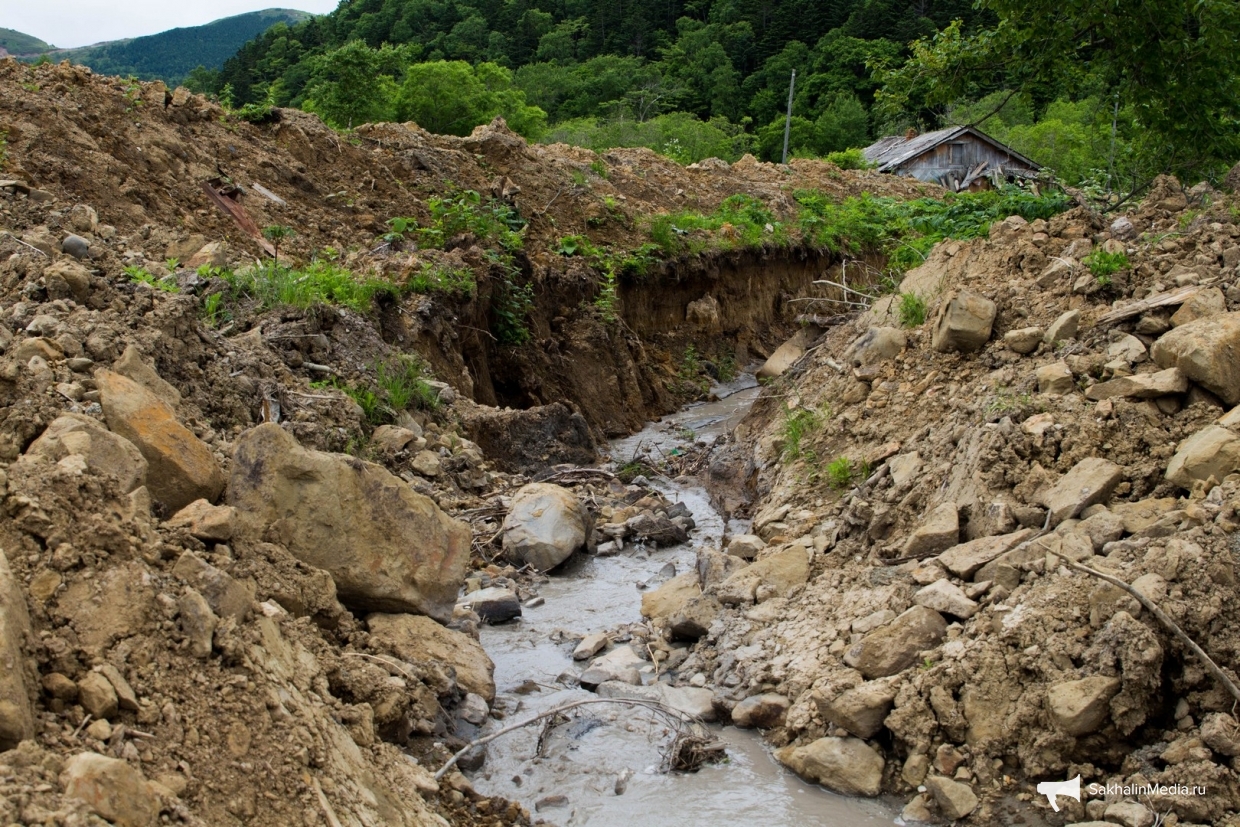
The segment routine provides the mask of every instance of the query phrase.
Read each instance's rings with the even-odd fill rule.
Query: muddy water
[[[645,714],[626,707],[599,704],[576,710],[574,719],[551,730],[538,755],[540,726],[526,727],[491,743],[485,765],[471,776],[478,791],[520,801],[540,817],[563,827],[588,824],[603,827],[685,827],[692,825],[760,825],[772,827],[891,825],[899,812],[888,802],[846,798],[806,783],[779,767],[755,732],[728,727],[715,727],[728,746],[728,761],[690,774],[660,774],[660,747],[666,742],[663,727]],[[556,681],[573,667],[571,638],[640,620],[640,584],[655,584],[664,579],[668,562],[680,573],[693,566],[697,544],[718,544],[726,526],[702,488],[690,482],[654,481],[670,499],[682,501],[690,508],[697,526],[688,545],[608,558],[577,557],[559,570],[540,590],[546,604],[526,610],[520,622],[483,629],[482,643],[495,662],[500,705],[507,705],[507,722],[523,719],[556,705],[593,694]],[[733,428],[758,392],[751,375],[739,380],[715,389],[720,401],[692,406],[612,445],[612,458],[623,462],[641,450],[675,452],[693,439],[712,441]]]

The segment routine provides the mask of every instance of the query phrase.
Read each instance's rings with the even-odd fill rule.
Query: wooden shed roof
[[[883,138],[863,150],[866,161],[878,164],[879,172],[893,172],[909,161],[940,145],[954,140],[964,135],[969,135],[1010,156],[1015,161],[1033,171],[1040,170],[1040,165],[975,128],[970,126],[956,126],[907,138],[903,136],[891,136]]]

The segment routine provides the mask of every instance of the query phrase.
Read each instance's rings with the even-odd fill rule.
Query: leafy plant
[[[385,222],[390,230],[380,238],[394,247],[398,247],[406,240],[406,236],[417,230],[418,224],[416,218],[406,217],[394,217]]]
[[[275,224],[266,226],[262,230],[262,236],[273,244],[274,252],[274,258],[277,265],[278,265],[279,248],[282,241],[291,237],[296,234],[292,228],[285,225]]]
[[[598,255],[599,251],[585,235],[573,234],[561,238],[555,252],[560,255],[570,257],[575,255],[590,256]]]
[[[410,277],[406,287],[412,292],[422,294],[440,293],[472,296],[476,290],[476,282],[473,270],[466,266],[452,266],[437,262],[426,264],[416,273]]]
[[[8,151],[7,132],[3,131],[0,131],[0,170],[3,170],[7,168],[8,158]]]
[[[1101,248],[1097,248],[1084,258],[1084,263],[1089,267],[1090,271],[1103,286],[1109,285],[1114,274],[1129,267],[1130,262],[1125,252],[1111,253],[1107,252]]]
[[[504,276],[494,292],[491,307],[494,319],[493,327],[497,340],[503,345],[519,345],[529,341],[530,333],[525,319],[535,306],[532,285],[518,285],[515,281],[516,267],[506,267]]]
[[[375,364],[376,381],[379,387],[383,402],[396,412],[403,411],[413,407],[434,411],[439,405],[438,391],[426,381],[429,371],[425,363],[418,356],[406,354],[397,357],[387,362],[379,362]]]
[[[855,478],[863,476],[860,468],[855,466],[847,456],[840,456],[828,464],[826,469],[828,484],[836,490],[842,490],[849,487]]]
[[[785,462],[789,462],[806,457],[812,456],[812,452],[803,445],[805,439],[814,431],[820,427],[824,419],[830,415],[828,410],[821,411],[803,407],[799,407],[786,413],[781,431],[784,445],[782,455]]]
[[[853,148],[829,153],[824,158],[829,162],[844,170],[855,170],[872,169],[877,165],[865,159],[862,148]]]
[[[924,299],[914,293],[900,293],[899,317],[901,325],[905,327],[918,327],[925,322],[927,308]]]
[[[469,232],[482,241],[496,241],[504,250],[513,251],[523,248],[526,223],[514,206],[493,198],[485,200],[475,190],[454,190],[442,197],[432,197],[425,202],[431,215],[431,224],[418,230],[420,240],[426,247],[441,247],[449,238]]]
[[[218,326],[220,322],[228,316],[227,311],[223,309],[222,305],[224,297],[224,293],[213,293],[204,297],[202,311],[202,317],[206,325],[213,328]]]
[[[619,300],[617,286],[617,276],[613,267],[606,267],[603,272],[598,293],[593,304],[599,310],[603,321],[608,324],[615,323],[618,319],[618,306]]]
[[[729,354],[724,356],[718,360],[718,378],[720,382],[725,383],[730,382],[736,378],[739,374],[739,369],[733,356]]]
[[[170,271],[175,271],[180,266],[180,262],[179,258],[173,257],[165,258],[165,267]]]
[[[145,284],[162,292],[171,293],[179,293],[178,285],[169,279],[159,279],[144,268],[134,265],[121,268],[133,283]]]
[[[608,179],[608,171],[605,163],[600,159],[596,159],[590,163],[590,168],[593,173],[604,180]]]
[[[220,274],[231,284],[234,295],[247,296],[258,301],[261,310],[282,305],[306,309],[322,304],[343,306],[361,312],[371,309],[373,298],[380,293],[397,291],[392,283],[372,278],[358,280],[348,271],[329,262],[317,261],[302,269],[295,269],[272,261],[259,264],[246,270]]]

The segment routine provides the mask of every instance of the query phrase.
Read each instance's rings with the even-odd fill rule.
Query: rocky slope
[[[822,337],[765,395],[711,473],[723,490],[745,462],[758,477],[754,532],[699,560],[699,571],[651,596],[645,611],[669,638],[697,640],[679,674],[704,674],[715,689],[714,706],[737,720],[769,726],[781,760],[804,777],[848,794],[898,793],[909,821],[991,824],[1041,818],[1048,823],[1234,824],[1240,811],[1236,700],[1161,622],[1125,591],[1062,563],[1065,558],[1122,580],[1151,600],[1235,680],[1240,663],[1236,566],[1240,473],[1240,230],[1235,197],[1162,178],[1138,210],[1105,219],[1079,209],[1032,225],[1017,217],[993,225],[989,239],[941,244],[900,286],[929,305],[925,324],[901,328],[891,298]],[[1077,776],[1083,784],[1129,786],[1049,806],[1034,783]],[[1088,267],[1095,249],[1127,259],[1102,278]]]

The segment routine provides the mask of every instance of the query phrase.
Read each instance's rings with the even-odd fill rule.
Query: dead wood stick
[[[644,707],[673,719],[678,726],[693,723],[694,719],[687,714],[660,702],[635,699],[588,698],[558,705],[522,721],[509,725],[495,732],[472,741],[456,753],[435,773],[434,778],[438,781],[471,749],[491,742],[502,736],[547,718],[557,715],[574,708],[593,704],[608,703]]]
[[[1068,568],[1089,574],[1121,589],[1133,597],[1205,664],[1208,671],[1224,686],[1237,702],[1240,702],[1240,689],[1207,653],[1183,631],[1181,627],[1147,597],[1122,580],[1074,561],[1057,552],[1048,549],[1049,553],[1060,559]]]

